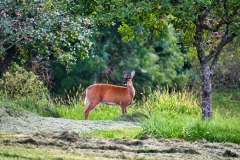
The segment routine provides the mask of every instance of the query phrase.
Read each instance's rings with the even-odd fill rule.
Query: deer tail
[[[83,94],[84,102],[84,104],[86,104],[88,100],[87,94],[88,96],[87,92],[88,94],[88,89],[86,89]]]

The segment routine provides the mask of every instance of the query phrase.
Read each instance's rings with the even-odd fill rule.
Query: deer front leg
[[[122,112],[122,114],[127,114],[127,106],[123,105],[125,106],[121,106]]]

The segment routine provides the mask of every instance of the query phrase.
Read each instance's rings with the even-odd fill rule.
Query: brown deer
[[[114,85],[108,84],[94,84],[85,89],[84,94],[84,101],[85,105],[89,100],[89,104],[85,111],[85,120],[88,120],[88,116],[91,111],[100,103],[103,103],[111,105],[117,105],[121,106],[122,114],[126,114],[127,112],[127,106],[131,104],[135,95],[135,90],[132,83],[132,79],[135,75],[135,71],[132,71],[130,76],[124,70],[124,79],[123,84],[127,86],[128,87]]]

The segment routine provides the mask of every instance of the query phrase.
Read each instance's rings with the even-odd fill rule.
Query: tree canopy
[[[0,54],[1,60],[0,67],[3,69],[11,65],[12,61],[22,65],[28,63],[34,66],[38,66],[44,63],[48,63],[49,59],[54,60],[58,63],[62,63],[68,65],[75,62],[77,58],[85,56],[92,44],[89,40],[89,36],[91,35],[91,30],[89,29],[92,24],[89,18],[82,16],[81,11],[82,1],[78,1],[60,0],[62,1],[46,0],[42,1],[38,0],[33,1],[31,0],[2,0],[0,3],[0,46]]]

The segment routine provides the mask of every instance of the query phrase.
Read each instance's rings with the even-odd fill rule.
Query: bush
[[[38,101],[44,99],[46,99],[48,93],[48,89],[44,86],[44,84],[39,78],[39,77],[32,72],[17,66],[18,67],[15,67],[11,70],[10,71],[3,74],[2,79],[0,79],[0,94],[12,99],[23,100],[31,99],[33,101]]]

